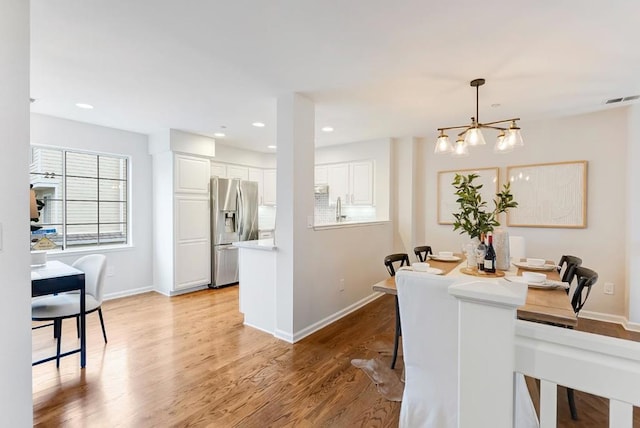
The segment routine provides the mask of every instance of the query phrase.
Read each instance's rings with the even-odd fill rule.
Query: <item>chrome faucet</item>
[[[336,222],[342,222],[345,218],[346,220],[346,215],[342,215],[342,205],[341,198],[339,197],[337,197],[336,202]]]

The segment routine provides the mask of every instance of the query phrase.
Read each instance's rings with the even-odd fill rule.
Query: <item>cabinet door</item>
[[[249,177],[248,172],[248,167],[237,166],[231,165],[227,165],[227,178],[233,179],[248,180]]]
[[[226,165],[211,162],[211,171],[210,173],[211,177],[227,178],[227,173],[226,169],[227,169]]]
[[[249,181],[253,181],[258,183],[258,193],[259,205],[263,205],[263,196],[264,192],[263,177],[263,170],[258,168],[249,168],[248,173]]]
[[[175,235],[175,267],[174,290],[209,284],[211,280],[210,216],[209,198],[196,196],[176,195],[174,199],[175,221],[174,231]]]
[[[350,173],[351,181],[350,186],[351,194],[349,203],[353,205],[373,205],[373,164],[370,160],[363,162],[355,162],[350,165]]]
[[[338,197],[340,197],[343,205],[349,204],[349,197],[350,193],[349,188],[349,164],[346,163],[342,164],[336,164],[328,165],[328,175],[329,195],[329,204],[331,205],[335,204]]]
[[[274,169],[263,170],[264,185],[263,196],[263,201],[264,205],[276,205],[276,170]]]
[[[314,183],[316,185],[327,185],[328,183],[328,167],[325,165],[318,165],[320,166],[315,166]]]
[[[175,155],[175,174],[174,191],[177,193],[195,193],[208,194],[209,190],[210,174],[210,163],[208,159],[182,155]]]

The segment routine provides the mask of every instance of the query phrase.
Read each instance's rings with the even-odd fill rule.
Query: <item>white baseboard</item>
[[[629,331],[640,332],[640,323],[630,322],[627,321],[625,328]]]
[[[135,295],[144,293],[149,292],[154,290],[152,286],[147,286],[149,287],[144,287],[133,289],[117,292],[105,294],[103,300],[111,300]]]
[[[276,329],[276,331],[273,335],[274,337],[292,344],[294,343],[294,337],[289,333],[282,330]]]
[[[359,309],[385,294],[383,293],[376,292],[339,311],[305,328],[295,333],[291,339],[290,343],[295,343],[327,326],[349,314]],[[285,338],[291,337],[287,332],[276,331],[275,337],[290,341]]]

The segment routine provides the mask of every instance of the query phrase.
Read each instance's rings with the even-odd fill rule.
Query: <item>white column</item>
[[[478,427],[509,428],[514,426],[513,405],[507,405],[514,402],[514,336],[517,307],[526,302],[527,286],[523,284],[492,282],[474,282],[450,286],[449,293],[459,299],[459,358],[458,362],[459,396],[459,428]]]
[[[4,426],[21,427],[32,426],[31,321],[30,317],[29,222],[29,104],[29,1],[19,0],[3,0],[0,7],[0,89],[0,200],[0,283],[2,290],[0,301],[0,322],[3,327],[0,334],[2,349],[0,357],[0,412]]]
[[[309,284],[305,279],[305,270],[314,263],[310,258],[312,243],[311,229],[307,227],[309,216],[313,222],[314,206],[313,181],[314,177],[314,106],[312,101],[298,94],[286,94],[277,99],[277,186],[276,245],[278,249],[276,255],[276,336],[290,342],[294,341],[296,311],[304,311],[307,305]]]
[[[636,104],[628,107],[628,124],[629,122],[627,145],[628,154],[627,159],[627,234],[627,258],[626,262],[627,270],[626,280],[627,284],[628,320],[636,329],[640,327],[640,193],[637,186],[640,181],[640,144],[640,105]]]

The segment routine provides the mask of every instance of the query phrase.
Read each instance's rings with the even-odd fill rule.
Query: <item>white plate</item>
[[[530,265],[526,262],[512,262],[513,265],[519,268],[542,271],[552,271],[557,268],[557,266],[553,264],[548,264],[533,266],[535,265]]]
[[[440,261],[451,262],[456,261],[460,261],[461,259],[460,257],[456,256],[445,256],[433,255],[429,255],[429,258],[433,260]]]
[[[397,270],[405,270],[422,273],[427,273],[436,275],[440,275],[444,273],[444,271],[440,269],[430,267],[425,270],[418,270],[414,269],[410,266],[403,266],[405,267],[401,267]]]
[[[566,288],[566,284],[559,281],[549,280],[545,280],[541,282],[533,282],[527,281],[524,277],[518,276],[510,276],[504,278],[508,281],[514,282],[523,283],[527,284],[530,288],[551,289],[560,288]]]

